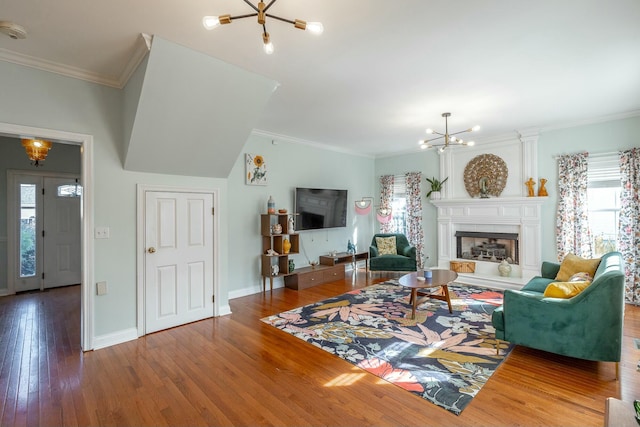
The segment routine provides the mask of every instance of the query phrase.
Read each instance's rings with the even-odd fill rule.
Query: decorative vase
[[[354,244],[349,240],[348,239],[347,252],[349,254],[355,254],[356,249]]]
[[[291,246],[291,244],[289,240],[285,238],[283,241],[283,252],[284,254],[288,254],[290,250]]]
[[[512,268],[512,267],[505,258],[504,258],[498,266],[498,269],[500,276],[507,277],[511,274]]]
[[[275,207],[275,203],[272,197],[273,196],[270,196],[267,204],[268,208],[267,213],[270,214],[275,214],[276,212]]]
[[[430,199],[433,200],[440,200],[441,198],[441,192],[439,191],[432,191],[431,196],[430,194]]]
[[[271,230],[272,234],[278,234],[282,233],[282,226],[279,224],[274,224],[271,226]]]
[[[289,234],[293,234],[295,233],[294,224],[294,220],[292,216],[291,215],[288,219],[288,226],[287,233]]]
[[[290,273],[292,273],[295,269],[295,264],[293,260],[291,258],[288,263],[289,274]]]

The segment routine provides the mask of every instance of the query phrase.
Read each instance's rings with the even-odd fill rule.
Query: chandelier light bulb
[[[206,16],[204,17],[203,18],[202,23],[205,29],[210,30],[212,30],[220,25],[220,21],[218,16]]]
[[[455,136],[451,136],[449,139],[450,142],[456,142],[457,138]]]
[[[473,141],[469,141],[465,144],[468,146],[474,146],[475,144],[475,142]]]
[[[441,153],[444,153],[446,146],[442,146],[437,150]]]
[[[319,35],[323,33],[324,29],[323,24],[320,22],[310,22],[306,23],[306,31],[309,31],[310,33]]]
[[[274,51],[274,47],[271,41],[270,42],[270,38],[269,34],[265,32],[264,34],[263,32],[263,46],[265,53],[269,55],[273,53]]]
[[[480,130],[480,126],[479,125],[475,125],[477,126],[474,126],[471,130],[475,132]]]
[[[429,134],[433,134],[434,132],[431,128],[427,128],[429,129],[426,129],[426,133]]]

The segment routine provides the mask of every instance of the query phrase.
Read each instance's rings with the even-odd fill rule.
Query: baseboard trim
[[[137,328],[128,328],[120,331],[104,335],[94,337],[94,343],[93,350],[97,350],[137,339],[138,337]]]
[[[255,294],[262,292],[262,288],[261,284],[257,286],[246,287],[238,290],[230,291],[228,295],[229,300]],[[275,283],[274,281],[274,285],[273,289],[283,288],[285,283]],[[269,291],[269,283],[267,282],[266,286]]]

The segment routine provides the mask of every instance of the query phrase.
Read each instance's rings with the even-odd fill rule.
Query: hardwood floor
[[[640,307],[626,306],[623,359],[620,365],[620,380],[615,382],[615,364],[581,361],[521,347],[515,349],[459,417],[357,368],[338,358],[261,322],[260,318],[383,280],[367,278],[361,270],[354,279],[349,273],[345,280],[298,291],[283,289],[231,300],[232,315],[198,322],[146,336],[138,340],[91,352],[81,354],[79,323],[80,291],[78,286],[0,298],[0,426],[151,425],[334,426],[432,426],[524,425],[603,426],[606,397],[617,397],[628,401],[640,397],[640,383],[636,365],[640,357],[640,350],[635,349],[633,338],[640,338]]]

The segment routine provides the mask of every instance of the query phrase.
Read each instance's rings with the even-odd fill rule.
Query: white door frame
[[[93,236],[94,204],[93,191],[94,187],[93,156],[93,139],[92,135],[28,126],[0,122],[0,135],[12,137],[34,137],[52,140],[56,142],[77,145],[81,146],[81,179],[83,186],[83,194],[81,220],[81,262],[82,266],[81,287],[81,332],[80,343],[83,351],[93,350],[95,333],[94,328],[94,297],[92,292],[94,280],[94,245]]]
[[[19,192],[16,186],[16,175],[24,175],[38,177],[44,181],[44,178],[63,178],[74,179],[79,178],[78,174],[46,171],[7,169],[7,204],[8,208],[7,217],[7,228],[8,240],[7,255],[8,263],[7,267],[8,277],[8,294],[15,294],[15,284],[18,273],[15,266],[19,265],[20,250],[18,245],[20,233],[18,223],[20,203],[15,206],[11,207],[12,204],[19,200]],[[43,249],[42,244],[38,244],[39,248],[37,254],[38,263],[42,262]],[[41,218],[37,216],[36,220],[44,223],[44,216],[42,211]],[[44,280],[40,281],[40,290],[44,290]],[[44,272],[44,263],[41,266],[41,272]]]
[[[145,241],[145,195],[146,191],[163,192],[203,193],[212,194],[214,211],[219,211],[219,189],[215,188],[210,189],[177,187],[152,185],[137,184],[137,219],[136,236],[137,294],[137,332],[139,338],[145,334],[145,256],[146,252]],[[220,269],[219,258],[219,214],[216,213],[213,218],[213,291],[215,298],[213,306],[214,311],[213,316],[216,317],[220,316],[220,308],[219,273]]]

